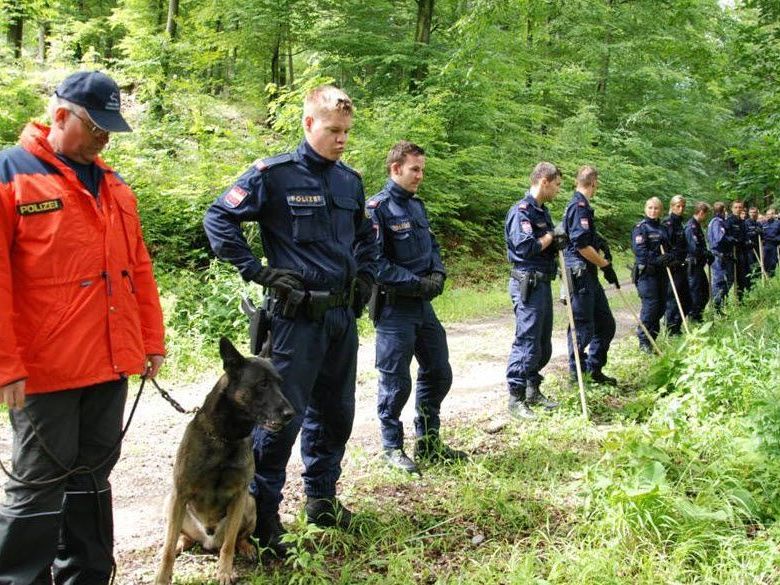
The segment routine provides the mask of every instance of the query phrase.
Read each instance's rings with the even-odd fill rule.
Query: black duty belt
[[[555,279],[553,275],[537,271],[523,271],[516,269],[512,269],[510,274],[512,278],[519,281],[526,278],[529,278],[532,285],[541,282],[550,282]]]

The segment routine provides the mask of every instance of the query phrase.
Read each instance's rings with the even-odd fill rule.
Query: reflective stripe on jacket
[[[47,140],[49,128],[31,123],[24,129],[19,146],[0,153],[0,386],[26,378],[26,393],[39,393],[81,387],[144,371],[146,354],[164,354],[163,318],[151,262],[143,241],[135,196],[122,179],[99,159],[95,162],[104,170],[97,201],[78,180],[73,170],[57,158]]]

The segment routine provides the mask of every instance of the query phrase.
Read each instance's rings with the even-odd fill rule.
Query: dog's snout
[[[289,422],[294,417],[296,413],[290,404],[283,406],[282,410],[280,414],[280,418],[284,421],[285,424]]]

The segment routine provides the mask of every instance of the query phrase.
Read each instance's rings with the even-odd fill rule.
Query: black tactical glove
[[[371,296],[374,280],[370,275],[364,272],[357,273],[355,280],[355,287],[354,291],[355,297],[355,303],[358,304],[362,309],[367,304]]]
[[[560,224],[552,231],[554,251],[565,250],[565,249],[569,242],[569,238],[562,223]]]
[[[615,285],[619,290],[620,286],[619,280],[612,264],[611,263],[601,268],[606,281],[611,284]]]
[[[420,278],[419,289],[420,297],[426,300],[431,300],[439,294],[439,285],[435,279],[434,281],[433,275],[429,275]]]
[[[603,251],[604,258],[610,262],[611,263],[613,259],[609,245],[605,242],[607,241],[602,240],[604,246],[600,249]]]
[[[263,286],[272,288],[282,293],[288,293],[293,290],[303,290],[304,286],[303,280],[301,275],[293,270],[285,269],[277,269],[269,267],[262,267],[254,276],[251,280]]]
[[[715,258],[714,254],[711,251],[707,250],[705,252],[705,256],[707,264],[711,265],[714,262]]]
[[[445,275],[440,272],[433,272],[427,276],[437,285],[437,291],[435,296],[439,296],[443,293],[444,287]]]
[[[665,253],[658,256],[656,260],[656,265],[663,267],[670,267],[675,260],[673,255],[669,253]]]

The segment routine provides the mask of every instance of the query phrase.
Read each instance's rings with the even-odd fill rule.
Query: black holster
[[[536,282],[534,276],[534,274],[529,272],[516,270],[511,270],[511,277],[517,281],[519,286],[519,293],[521,302],[527,303],[531,292],[534,287]]]
[[[259,310],[248,297],[242,297],[241,304],[242,311],[249,319],[249,347],[251,355],[260,355],[263,345],[266,341],[271,330],[271,317],[270,304],[272,301],[270,296],[266,296]]]
[[[386,303],[387,297],[386,291],[378,284],[375,283],[372,287],[371,296],[368,303],[368,313],[371,320],[376,324]]]

